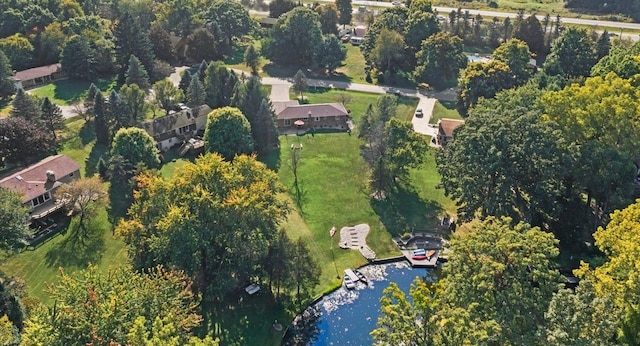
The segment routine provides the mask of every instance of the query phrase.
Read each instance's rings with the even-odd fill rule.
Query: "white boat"
[[[245,291],[250,295],[252,295],[256,293],[260,290],[260,286],[254,283],[245,288]]]

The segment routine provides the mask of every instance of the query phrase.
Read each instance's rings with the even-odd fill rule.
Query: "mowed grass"
[[[459,113],[456,108],[455,102],[443,101],[436,101],[430,121],[430,123],[435,124],[442,118],[459,119],[463,119]]]
[[[67,219],[60,227],[60,232],[39,244],[9,258],[2,264],[1,268],[7,275],[22,277],[27,283],[27,290],[30,296],[34,297],[45,303],[50,303],[49,294],[43,291],[49,284],[56,283],[59,279],[59,269],[63,268],[67,273],[86,268],[89,263],[96,265],[101,272],[106,272],[109,267],[123,265],[128,262],[126,249],[124,243],[113,235],[112,227],[108,220],[106,209],[102,208],[98,212],[95,218],[89,220],[86,232],[78,231],[72,226],[73,221]],[[77,117],[66,121],[66,130],[61,133],[64,142],[61,153],[70,157],[80,165],[80,172],[83,177],[89,176],[95,173],[95,166],[100,156],[106,149],[94,146],[93,125]]]
[[[371,84],[366,81],[365,66],[365,60],[363,55],[359,47],[348,43],[343,44],[347,51],[347,55],[342,66],[335,71],[343,75],[352,82],[357,83],[367,84]]]
[[[54,103],[61,105],[71,105],[72,103],[80,101],[92,83],[84,80],[68,79],[63,79],[29,91],[33,95],[37,96],[41,98],[47,97]],[[115,79],[103,79],[93,83],[103,92],[107,92],[116,87],[116,83]]]

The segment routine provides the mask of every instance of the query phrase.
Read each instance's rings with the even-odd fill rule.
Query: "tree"
[[[225,67],[223,63],[219,61],[214,61],[207,65],[204,74],[204,84],[207,96],[206,99],[206,103],[212,108],[217,108],[230,105],[231,97],[236,88],[237,78],[233,72]]]
[[[59,106],[51,102],[47,96],[42,101],[40,111],[40,118],[44,125],[53,137],[54,142],[58,141],[57,140],[56,130],[60,130],[64,128],[64,118],[61,110]]]
[[[161,25],[157,24],[153,24],[150,28],[149,33],[149,39],[152,45],[153,52],[156,57],[160,59],[169,63],[174,63],[176,60],[176,53],[170,38],[169,34]]]
[[[406,33],[404,37],[406,43],[414,56],[421,48],[423,41],[433,35],[441,31],[436,17],[431,7],[431,3],[424,0],[416,0],[411,2],[411,6],[409,8],[409,15],[407,21]]]
[[[181,173],[166,181],[149,171],[138,177],[138,191],[133,204],[129,210],[130,220],[122,221],[116,230],[128,246],[134,267],[141,269],[151,268],[159,262],[183,270],[189,277],[199,279],[194,281],[194,290],[201,294],[205,301],[220,301],[228,291],[236,288],[242,282],[261,273],[257,266],[266,257],[269,246],[276,239],[280,223],[286,216],[287,206],[278,196],[283,190],[275,173],[253,158],[246,156],[237,156],[232,162],[224,160],[219,154],[206,154],[181,168]]]
[[[137,272],[128,267],[120,267],[108,270],[106,274],[99,273],[97,267],[91,266],[87,269],[70,275],[62,271],[60,280],[50,289],[51,300],[56,303],[51,307],[42,307],[35,309],[26,324],[22,342],[29,345],[40,344],[59,345],[108,343],[150,345],[146,343],[138,343],[140,334],[148,337],[167,338],[171,343],[160,342],[167,345],[186,344],[191,337],[191,330],[199,325],[202,319],[196,312],[196,299],[190,288],[190,282],[183,272],[165,270],[161,267],[150,268],[144,273]],[[159,330],[162,325],[167,327]]]
[[[278,133],[275,121],[275,116],[270,103],[265,97],[262,101],[259,109],[255,117],[254,123],[251,127],[252,134],[255,144],[255,150],[261,154],[269,152],[278,146]]]
[[[123,104],[124,104],[130,115],[130,122],[132,126],[143,120],[148,107],[146,103],[146,96],[145,90],[142,89],[136,84],[122,86],[119,93]]]
[[[34,122],[39,122],[41,117],[41,110],[35,98],[29,94],[25,92],[22,88],[19,88],[12,102],[12,108],[10,112],[10,117],[20,117],[26,120]]]
[[[403,51],[405,45],[404,40],[401,34],[397,32],[384,29],[382,29],[376,39],[375,47],[371,53],[371,58],[376,67],[382,72],[388,71],[393,72],[399,69],[399,65],[403,63],[404,56]]]
[[[511,219],[505,218],[501,219],[490,217],[485,222],[470,224],[470,233],[463,237],[456,237],[451,243],[452,254],[449,258],[449,263],[443,270],[443,277],[438,284],[438,290],[435,294],[439,301],[439,308],[436,325],[446,323],[447,317],[454,309],[465,309],[468,313],[468,320],[478,327],[460,331],[461,336],[477,333],[488,327],[486,333],[495,344],[532,344],[553,294],[559,287],[559,274],[555,266],[555,259],[558,255],[557,242],[553,235],[523,223],[514,224]]]
[[[295,245],[293,252],[292,259],[296,265],[291,267],[292,283],[293,281],[296,292],[296,298],[298,303],[302,306],[303,299],[308,299],[316,286],[320,283],[319,276],[320,278],[321,271],[303,240],[299,238]]]
[[[512,39],[497,47],[492,54],[493,58],[504,63],[509,67],[510,71],[515,74],[519,84],[523,84],[532,72],[529,69],[530,53],[526,43],[517,39]]]
[[[296,7],[285,16],[279,19],[271,30],[269,36],[263,40],[263,55],[279,64],[295,64],[299,66],[310,66],[314,61],[315,53],[322,41],[322,33],[318,14],[305,7]]]
[[[415,71],[416,78],[420,81],[424,81],[435,86],[437,88],[442,88],[447,80],[456,79],[459,73],[459,70],[467,66],[468,60],[464,54],[462,40],[459,38],[446,33],[437,33],[423,41],[421,50],[415,55],[418,62]]]
[[[17,70],[23,70],[32,66],[31,64],[34,48],[30,41],[25,37],[19,34],[14,34],[14,35],[0,39],[0,48],[9,60],[12,67]]]
[[[148,75],[153,72],[153,62],[155,57],[153,53],[153,48],[146,31],[141,28],[139,22],[133,18],[130,14],[126,13],[118,20],[114,31],[115,43],[116,62],[120,67],[119,77],[121,81],[124,81],[126,72],[131,55],[135,55],[143,66]]]
[[[192,74],[187,70],[186,70],[182,72],[181,78],[178,86],[181,91],[185,94],[186,94],[192,78]]]
[[[54,148],[54,143],[48,131],[39,123],[19,117],[0,118],[0,157],[4,158],[4,163],[18,163],[25,164],[34,159],[38,159],[44,157],[53,152]]]
[[[93,104],[94,124],[94,128],[96,136],[96,144],[101,145],[108,145],[110,142],[110,131],[108,125],[108,111],[106,102],[104,97],[101,92],[96,92]]]
[[[52,64],[58,62],[67,37],[63,31],[61,23],[54,22],[48,25],[40,35],[39,37],[39,41],[36,47],[36,54],[39,66]]]
[[[494,97],[499,91],[510,88],[516,85],[517,80],[508,65],[498,60],[493,60],[486,63],[480,62],[470,63],[463,71],[458,81],[457,109],[462,116],[466,117],[470,109],[482,98],[488,99]]]
[[[539,56],[544,54],[546,52],[545,39],[545,33],[539,21],[535,15],[532,15],[516,23],[513,32],[512,37],[523,41],[528,45],[530,51]]]
[[[253,30],[255,23],[251,18],[248,11],[238,2],[221,0],[218,0],[213,3],[209,9],[207,18],[209,21],[217,23],[220,29],[220,33],[223,39],[225,47],[232,47],[233,38],[240,38],[248,34]]]
[[[604,30],[595,43],[596,59],[598,61],[604,57],[608,55],[611,48],[611,44],[608,30]]]
[[[338,20],[339,22],[338,13],[338,9],[334,3],[325,4],[319,5],[315,8],[315,12],[319,14],[319,19],[321,26],[321,30],[323,34],[337,34]]]
[[[219,38],[215,37],[214,34],[205,28],[198,28],[188,38],[188,46],[186,54],[188,58],[194,61],[217,60],[221,59],[222,57],[218,42]]]
[[[638,251],[638,217],[640,213],[640,199],[624,209],[613,212],[609,224],[604,228],[600,227],[594,234],[595,244],[606,256],[605,262],[601,266],[591,269],[584,261],[577,272],[578,276],[593,283],[596,300],[613,300],[613,317],[618,316],[615,320],[618,337],[617,342],[621,344],[636,344],[640,338],[638,333],[640,324],[638,317],[640,313],[638,302],[638,292],[635,288],[637,284],[635,278],[638,274],[638,259],[632,255]]]
[[[191,33],[193,28],[197,27],[203,23],[198,14],[202,9],[201,4],[194,0],[171,0],[161,3],[156,3],[154,7],[154,12],[156,16],[156,22],[162,25],[164,29],[170,32],[174,32],[181,37],[185,38]]]
[[[559,136],[552,123],[540,120],[541,108],[535,106],[540,93],[534,85],[498,94],[495,100],[488,100],[474,108],[464,124],[456,130],[454,140],[447,144],[446,150],[440,151],[436,157],[438,170],[442,176],[442,183],[446,195],[458,201],[458,216],[464,220],[471,220],[477,213],[479,217],[498,216],[509,216],[516,222],[525,222],[535,225],[540,225],[554,217],[557,198],[560,194],[561,180],[565,173],[564,164],[570,164],[571,157],[566,153],[562,136]],[[491,138],[485,138],[489,133]]]
[[[254,143],[251,134],[251,127],[245,116],[241,113],[239,109],[231,107],[225,107],[214,110],[209,114],[204,136],[205,142],[205,149],[209,152],[215,152],[219,153],[227,160],[232,160],[236,155],[252,153],[254,147]]]
[[[107,107],[106,117],[105,117],[107,125],[109,129],[109,138],[112,138],[118,130],[124,127],[134,126],[131,114],[131,111],[118,92],[112,89],[109,95]]]
[[[62,68],[72,77],[85,80],[92,80],[96,79],[98,66],[97,52],[92,48],[87,38],[81,35],[75,35],[70,37],[62,51],[61,62]]]
[[[335,3],[340,15],[339,18],[339,24],[346,25],[351,23],[352,17],[352,1],[350,0],[336,0],[336,2]]]
[[[394,7],[382,10],[369,27],[360,48],[367,62],[372,64],[372,52],[377,46],[376,44],[378,36],[383,29],[399,33],[403,33],[407,25],[408,9],[401,7]]]
[[[0,100],[5,100],[9,97],[14,94],[15,90],[15,85],[12,79],[13,75],[14,75],[13,70],[6,55],[0,49]]]
[[[608,54],[598,61],[591,70],[591,76],[597,76],[604,77],[611,72],[615,72],[619,76],[625,79],[629,79],[638,74],[640,74],[640,60],[636,59],[636,56],[640,56],[640,44],[637,43],[628,48],[625,48],[621,46],[613,46]]]
[[[108,204],[108,199],[104,184],[97,176],[86,178],[82,178],[62,186],[55,192],[56,198],[60,199],[68,210],[79,216],[77,227],[84,230],[86,226],[85,221],[92,219],[96,216],[98,209],[103,208]]]
[[[292,87],[295,93],[299,93],[302,101],[304,100],[304,96],[303,93],[307,90],[309,85],[306,77],[302,70],[298,70],[294,76],[294,79]]]
[[[182,101],[184,96],[182,92],[179,88],[175,87],[171,81],[167,79],[165,79],[155,83],[153,86],[154,96],[155,100],[160,107],[165,110],[165,111],[168,116],[170,110],[172,110],[176,105],[178,103]]]
[[[559,38],[554,41],[550,53],[543,66],[544,72],[550,75],[562,75],[568,77],[581,77],[588,76],[591,69],[596,62],[596,54],[593,43],[587,34],[586,30],[574,28],[569,28],[563,32]]]
[[[323,37],[322,48],[317,52],[318,56],[316,60],[319,65],[327,69],[328,73],[331,74],[338,67],[342,65],[342,63],[346,57],[347,51],[345,47],[335,35],[326,35]]]
[[[274,0],[269,3],[269,18],[280,18],[280,16],[292,10],[296,5],[294,1],[290,0]]]
[[[136,56],[132,54],[130,57],[127,71],[125,75],[125,84],[131,85],[134,84],[144,91],[147,92],[151,87],[148,74]]]
[[[251,72],[254,76],[258,74],[258,68],[260,59],[260,55],[258,51],[256,50],[254,45],[249,45],[245,51],[244,55],[243,60],[246,66],[251,68]]]
[[[206,95],[205,89],[203,84],[200,80],[198,72],[193,75],[186,94],[187,104],[190,107],[194,107],[202,105],[205,103]]]
[[[0,226],[0,248],[4,251],[17,249],[19,246],[24,245],[26,241],[26,237],[30,234],[30,230],[26,221],[29,219],[29,208],[23,204],[23,196],[19,193],[13,192],[4,188],[0,188]]]
[[[113,139],[110,152],[112,156],[118,155],[126,159],[132,167],[136,167],[142,165],[146,168],[157,168],[160,164],[155,140],[144,130],[136,127],[131,127],[118,130]]]

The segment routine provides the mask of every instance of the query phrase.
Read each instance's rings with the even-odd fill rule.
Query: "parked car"
[[[341,37],[341,41],[344,43],[346,43],[350,42],[351,36],[350,34],[347,34]]]
[[[420,109],[416,109],[415,113],[415,117],[421,118],[423,117],[423,113],[422,109],[418,108]]]
[[[396,96],[401,96],[403,95],[401,91],[399,89],[393,88],[388,88],[386,91],[386,93],[392,94]]]
[[[394,6],[402,6],[402,3],[399,1],[393,1],[392,4]]]

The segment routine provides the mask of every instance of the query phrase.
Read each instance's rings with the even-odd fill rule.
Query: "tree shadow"
[[[127,211],[133,201],[132,192],[131,188],[128,184],[115,181],[112,181],[109,187],[108,194],[109,192],[110,205],[107,209],[108,219],[113,227],[115,227],[120,219],[126,216]]]
[[[93,220],[87,220],[84,226],[78,223],[79,217],[74,217],[71,222],[67,230],[68,233],[64,240],[55,245],[45,254],[45,259],[47,267],[84,267],[90,263],[99,263],[106,249],[105,242],[103,236],[104,231],[99,223]]]
[[[281,164],[281,149],[279,148],[266,153],[258,155],[258,160],[264,163],[267,167],[268,168],[276,172],[278,172],[280,168]]]
[[[269,76],[281,78],[292,78],[298,70],[302,70],[307,78],[346,82],[352,82],[352,78],[340,72],[336,72],[329,74],[323,69],[309,69],[305,67],[293,67],[289,66],[285,67],[271,63],[267,63],[262,68],[263,72]]]
[[[385,199],[379,200],[372,198],[370,203],[373,209],[380,218],[386,229],[394,236],[400,236],[405,233],[415,230],[430,230],[437,231],[441,216],[444,212],[444,208],[438,202],[421,198],[418,194],[414,187],[408,184],[402,184],[397,186],[395,190],[387,194]]]
[[[94,123],[91,121],[86,121],[80,130],[79,134],[78,134],[81,141],[82,146],[85,146],[96,138],[95,135],[95,130]]]
[[[88,157],[86,158],[85,163],[85,176],[90,177],[94,175],[97,171],[97,166],[100,159],[107,151],[108,147],[104,145],[95,144],[92,148],[90,153]]]

